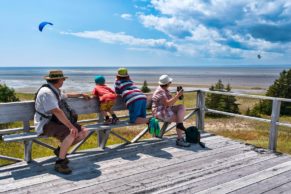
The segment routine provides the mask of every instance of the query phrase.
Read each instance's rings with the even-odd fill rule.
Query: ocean
[[[214,66],[212,67],[207,66],[195,67],[128,67],[128,71],[132,80],[140,85],[146,80],[150,85],[157,84],[160,75],[167,74],[173,78],[173,83],[181,85],[189,89],[196,89],[200,88],[204,89],[216,83],[220,79],[225,85],[228,84],[235,88],[240,88],[236,91],[248,91],[243,88],[249,88],[249,91],[255,93],[263,92],[278,78],[280,73],[285,69],[290,69],[291,66],[274,65],[272,66],[243,66],[221,67]],[[45,83],[44,76],[48,74],[49,70],[59,69],[64,71],[65,76],[70,77],[63,86],[64,91],[86,92],[90,92],[94,86],[94,77],[97,75],[104,75],[106,79],[107,84],[112,87],[115,80],[115,77],[118,67],[0,67],[0,83],[4,83],[8,86],[14,88],[16,92],[35,93],[42,83]],[[155,88],[155,86],[150,86],[150,88]]]

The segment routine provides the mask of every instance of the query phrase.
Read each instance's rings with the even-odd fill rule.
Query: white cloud
[[[183,38],[189,36],[191,36],[191,32],[195,27],[196,26],[195,22],[190,20],[186,21],[181,20],[175,17],[168,18],[166,17],[159,17],[152,15],[140,15],[139,17],[144,26],[154,28],[158,30],[163,32],[169,36],[173,38],[175,37],[179,38]]]
[[[213,56],[233,56],[238,58],[248,56],[247,53],[262,52],[274,53],[274,54],[290,52],[291,37],[290,33],[291,27],[291,4],[289,0],[270,0],[266,1],[256,0],[165,0],[151,0],[151,3],[156,12],[149,14],[140,14],[139,18],[141,22],[145,27],[155,29],[169,36],[177,46],[179,53],[204,56],[210,55]]]
[[[120,17],[126,20],[132,20],[132,15],[127,13],[123,13],[125,14],[121,14]]]
[[[86,31],[82,32],[72,32],[74,33],[66,32],[62,32],[62,34],[69,35],[71,35],[83,38],[94,39],[98,40],[105,43],[118,44],[133,46],[140,47],[145,47],[154,49],[158,49],[170,51],[176,51],[176,47],[174,43],[173,42],[169,42],[165,39],[147,39],[137,38],[126,34],[122,32],[118,33],[114,33],[106,31]]]

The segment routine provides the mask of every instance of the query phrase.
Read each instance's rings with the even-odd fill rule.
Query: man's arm
[[[78,131],[76,127],[68,120],[63,111],[59,108],[55,108],[51,110],[52,114],[53,114],[57,117],[59,121],[63,123],[64,125],[70,129],[71,133],[72,135],[73,133],[74,137],[76,137],[78,133]]]
[[[86,99],[90,99],[90,96],[88,94],[84,93],[66,93],[67,97],[71,98],[75,98],[82,97]]]

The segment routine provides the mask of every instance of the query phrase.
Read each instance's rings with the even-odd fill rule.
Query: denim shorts
[[[139,117],[146,118],[146,103],[147,103],[146,99],[142,99],[138,100],[132,103],[128,106],[129,112],[130,121],[131,123],[135,123],[136,119]]]

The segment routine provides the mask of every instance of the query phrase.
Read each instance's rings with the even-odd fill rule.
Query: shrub
[[[0,102],[10,102],[19,101],[19,100],[16,96],[15,92],[13,88],[9,88],[6,84],[0,84]]]
[[[145,80],[141,89],[142,92],[145,93],[149,93],[151,91],[149,87],[148,89],[148,85],[146,80]]]
[[[6,84],[0,84],[0,102],[10,102],[19,101],[19,100],[16,96],[15,92],[13,88],[9,88]],[[0,129],[6,128],[10,125],[8,124],[0,124]]]

